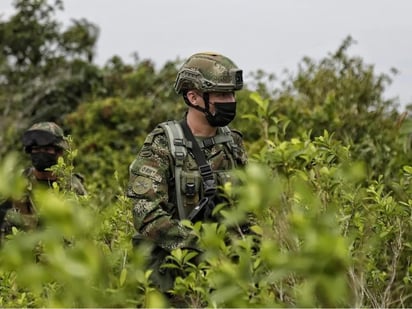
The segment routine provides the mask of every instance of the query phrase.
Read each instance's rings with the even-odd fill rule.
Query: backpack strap
[[[213,137],[207,138],[199,142],[199,146],[203,149],[211,146],[217,144],[221,144],[226,143],[230,145],[234,144],[234,140],[230,132],[231,132],[229,128],[227,127],[221,127],[223,128],[219,128],[218,133],[217,135]]]
[[[159,124],[164,130],[168,139],[169,147],[172,155],[175,161],[174,173],[175,183],[175,192],[177,206],[180,220],[186,218],[186,213],[183,204],[182,196],[180,192],[181,190],[181,175],[183,163],[187,155],[187,148],[183,132],[181,127],[177,121],[167,121]]]
[[[222,141],[222,143],[226,143],[228,145],[231,152],[234,153],[238,150],[239,146],[236,143],[232,135],[232,130],[227,126],[223,126],[225,127],[219,127],[218,130],[219,134],[217,137],[217,138],[220,136],[224,137],[228,140]],[[236,130],[233,131],[237,132]]]
[[[227,126],[223,126],[225,127],[219,127],[218,130],[218,134],[215,138],[217,143],[219,142],[225,144],[229,149],[230,154],[231,152],[231,156],[229,156],[232,166],[237,166],[236,159],[239,154],[239,147],[236,143],[232,135],[232,130]]]

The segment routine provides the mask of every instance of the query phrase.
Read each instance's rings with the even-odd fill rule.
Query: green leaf
[[[121,287],[123,286],[125,281],[127,277],[127,269],[125,268],[123,268],[120,274],[119,283]]]
[[[404,165],[403,168],[403,170],[407,173],[412,175],[412,166],[406,165]]]

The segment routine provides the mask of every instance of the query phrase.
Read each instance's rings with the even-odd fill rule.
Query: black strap
[[[199,168],[200,174],[203,180],[204,190],[204,197],[210,197],[214,196],[216,192],[216,188],[215,181],[213,176],[213,172],[210,165],[207,162],[203,152],[201,150],[199,145],[187,124],[186,119],[185,119],[180,122],[183,132],[185,136],[192,144],[192,150],[197,164]]]

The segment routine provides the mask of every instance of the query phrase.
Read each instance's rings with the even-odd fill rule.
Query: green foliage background
[[[396,100],[384,98],[384,92],[396,72],[379,74],[361,58],[350,56],[349,51],[354,40],[348,36],[337,49],[319,61],[303,58],[296,73],[286,72],[282,79],[263,71],[248,73],[249,84],[237,96],[239,111],[233,126],[242,131],[250,159],[248,169],[238,172],[241,185],[226,188],[226,194],[238,197],[237,209],[222,209],[223,224],[187,224],[199,237],[199,245],[207,250],[207,264],[194,265],[189,260],[195,253],[184,250],[174,250],[168,266],[182,271],[173,291],[176,296],[185,296],[190,307],[412,307],[411,224],[412,199],[410,155],[412,123],[407,113],[399,113]],[[0,20],[0,196],[18,198],[24,193],[24,180],[17,171],[29,162],[20,150],[20,137],[23,130],[36,121],[57,121],[71,137],[71,151],[56,169],[61,173],[72,173],[73,166],[85,176],[89,196],[79,197],[58,188],[34,193],[45,228],[29,233],[15,230],[0,250],[0,307],[167,307],[169,302],[151,285],[143,265],[150,248],[130,246],[133,230],[131,207],[124,194],[130,164],[147,134],[158,122],[182,117],[185,109],[184,103],[173,91],[172,85],[180,62],[171,61],[158,70],[149,59],[128,64],[117,57],[110,58],[103,68],[92,64],[99,28],[86,20],[75,21],[66,30],[55,20],[55,11],[63,8],[62,1],[16,0],[16,14],[5,21]],[[257,247],[251,235],[227,243],[227,226],[233,226],[251,210],[258,220],[252,230],[261,237]]]

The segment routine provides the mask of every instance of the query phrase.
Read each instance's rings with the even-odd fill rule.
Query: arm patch
[[[150,178],[142,176],[137,176],[134,180],[132,186],[132,188],[133,192],[139,195],[141,195],[147,193],[152,187],[152,181]]]

